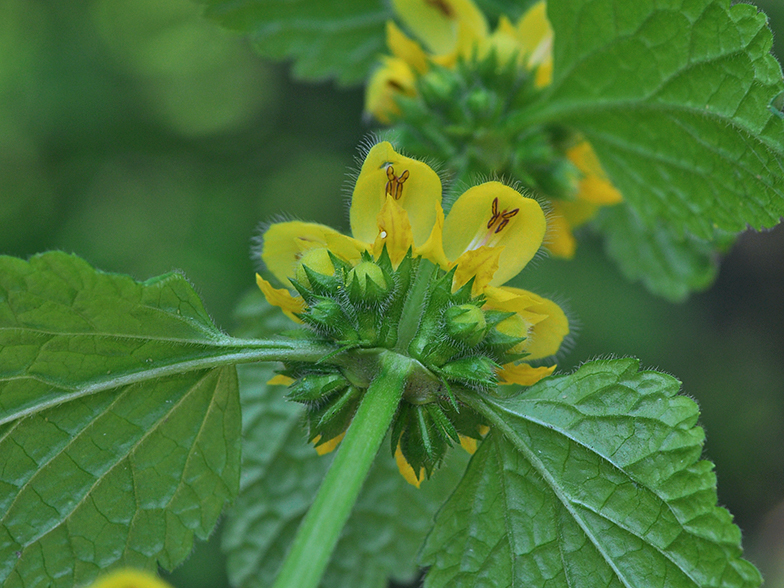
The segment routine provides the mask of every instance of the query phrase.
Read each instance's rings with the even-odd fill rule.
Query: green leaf
[[[391,9],[384,0],[299,0],[284,2],[265,0],[198,0],[206,4],[205,16],[232,30],[250,34],[258,51],[263,55],[275,59],[293,59],[293,74],[301,79],[316,80],[335,78],[341,84],[361,84],[376,62],[378,55],[385,52],[385,21],[393,16]]]
[[[80,259],[61,253],[46,253],[26,261],[0,256],[0,557],[0,581],[4,587],[71,586],[88,582],[101,570],[114,565],[173,568],[189,554],[195,536],[206,538],[213,528],[225,502],[238,493],[241,421],[236,372],[232,364],[240,350],[214,327],[188,282],[176,273],[138,284],[128,277],[98,272]]]
[[[533,122],[558,121],[580,130],[591,143],[609,176],[644,223],[653,228],[660,220],[671,225],[678,235],[689,232],[702,239],[711,239],[715,228],[736,232],[750,225],[756,228],[775,226],[784,212],[784,120],[770,104],[783,90],[781,67],[769,52],[773,41],[765,16],[748,4],[730,5],[729,0],[655,1],[595,0],[549,0],[548,14],[555,32],[553,84],[528,114]]]
[[[591,223],[605,235],[605,250],[617,262],[626,278],[633,281],[640,280],[652,292],[674,302],[684,301],[691,292],[705,289],[711,285],[717,273],[719,252],[729,245],[733,239],[723,238],[721,243],[702,240],[690,235],[679,237],[673,233],[670,226],[659,220],[653,227],[645,225],[632,208],[621,206],[604,207],[597,218]]]
[[[758,571],[741,557],[740,533],[726,510],[718,507],[712,463],[700,461],[704,431],[696,425],[699,410],[693,401],[679,394],[680,383],[669,375],[639,370],[635,359],[590,362],[571,375],[547,378],[513,399],[469,398],[469,402],[492,422],[493,430],[474,456],[463,480],[440,512],[422,553],[422,564],[431,566],[424,585],[429,588],[487,585],[554,588],[575,586],[662,587],[753,587],[762,583]]]
[[[223,548],[227,555],[229,576],[233,585],[241,588],[265,587],[270,585],[332,459],[331,455],[321,456],[307,443],[302,424],[302,407],[284,399],[285,389],[280,386],[265,386],[272,372],[261,366],[240,366],[240,375],[244,433],[243,470],[240,494],[230,512],[224,528]],[[389,453],[383,449],[372,468],[322,581],[324,587],[385,588],[389,577],[409,581],[417,574],[416,553],[432,523],[432,516],[457,482],[466,462],[461,450],[455,451],[448,463],[418,490],[404,481]]]

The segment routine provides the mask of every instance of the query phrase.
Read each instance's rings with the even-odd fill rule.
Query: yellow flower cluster
[[[328,252],[355,266],[360,262],[362,253],[367,252],[378,258],[385,246],[393,265],[397,266],[411,248],[413,255],[427,259],[447,270],[456,267],[453,286],[455,290],[473,278],[472,293],[485,296],[485,308],[516,313],[498,325],[498,329],[508,335],[526,338],[517,352],[527,354],[524,363],[508,363],[497,373],[500,383],[530,385],[552,372],[553,367],[533,367],[527,361],[550,357],[556,353],[569,330],[568,320],[559,305],[528,291],[502,285],[520,272],[540,248],[546,231],[546,218],[538,202],[499,182],[488,182],[471,188],[459,197],[446,218],[442,208],[442,188],[439,176],[426,164],[397,153],[389,142],[382,142],[369,149],[354,188],[350,210],[351,238],[325,225],[295,221],[272,224],[263,236],[261,257],[267,268],[282,284],[289,286],[303,266],[328,275],[335,272]],[[269,302],[279,307],[293,319],[305,309],[305,302],[286,288],[278,289],[257,274],[257,283]]]
[[[393,0],[394,11],[405,27],[422,42],[409,38],[392,20],[386,23],[387,44],[391,55],[383,56],[381,66],[375,70],[367,85],[365,110],[382,124],[392,124],[401,112],[396,100],[400,96],[416,96],[417,80],[435,65],[454,69],[459,60],[480,60],[493,53],[500,69],[514,61],[518,67],[533,72],[535,88],[543,89],[551,84],[553,72],[553,31],[547,18],[545,1],[536,2],[515,24],[503,15],[492,32],[485,17],[472,0]],[[622,196],[609,181],[589,143],[583,140],[564,153],[581,175],[574,186],[574,200],[552,200],[552,211],[545,244],[553,255],[570,258],[574,255],[576,244],[571,230],[594,216],[599,207],[620,203]]]

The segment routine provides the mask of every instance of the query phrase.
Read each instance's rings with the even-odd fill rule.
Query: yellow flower
[[[445,219],[441,204],[441,183],[437,174],[424,163],[397,153],[389,142],[382,142],[371,148],[361,168],[353,193],[350,209],[350,223],[353,236],[349,237],[323,225],[294,221],[272,224],[263,237],[261,257],[269,270],[282,284],[290,286],[289,278],[295,277],[304,260],[311,259],[317,262],[304,264],[321,273],[331,273],[334,269],[320,270],[328,251],[352,265],[357,265],[364,250],[378,258],[385,244],[393,265],[397,265],[409,250],[447,269],[455,267],[454,284],[455,290],[473,278],[473,295],[485,294],[488,308],[516,312],[522,321],[514,334],[530,341],[523,350],[532,360],[554,355],[569,330],[567,317],[557,305],[530,292],[501,286],[520,272],[541,247],[547,228],[545,216],[538,202],[497,181],[487,182],[469,189],[458,198]],[[277,289],[257,274],[257,282],[269,303],[278,306],[291,317],[304,310],[304,302],[286,289]],[[506,383],[532,383],[529,376],[516,376],[509,365],[502,374]],[[540,369],[534,373],[546,374]]]
[[[499,324],[499,330],[510,329],[506,334],[526,338],[519,351],[527,354],[525,363],[505,365],[499,374],[502,384],[530,385],[552,372],[553,368],[533,368],[526,361],[545,358],[555,354],[569,331],[568,319],[558,305],[531,292],[502,285],[520,272],[534,256],[541,246],[547,227],[545,216],[537,201],[523,196],[515,190],[498,182],[487,182],[468,190],[456,200],[444,222],[443,238],[446,267],[456,267],[454,286],[458,288],[473,278],[472,290],[475,295],[483,294],[487,301],[484,308],[517,313]],[[432,259],[444,266],[444,260]]]
[[[533,367],[527,361],[553,356],[569,331],[568,319],[558,305],[533,293],[502,285],[520,272],[539,250],[546,232],[546,218],[538,202],[499,182],[489,182],[470,188],[458,198],[445,218],[441,203],[441,183],[437,174],[424,163],[397,153],[387,141],[370,148],[357,178],[350,207],[351,237],[323,225],[294,221],[272,224],[263,236],[261,257],[268,269],[285,287],[275,288],[258,274],[256,280],[269,303],[278,306],[295,320],[308,309],[305,301],[290,291],[292,278],[300,285],[315,277],[313,271],[325,276],[336,274],[338,265],[345,276],[370,275],[369,271],[359,272],[360,263],[371,267],[365,269],[381,271],[368,257],[379,260],[385,249],[393,268],[397,268],[408,253],[435,263],[445,271],[454,270],[451,289],[455,292],[472,280],[472,295],[484,297],[484,309],[515,313],[494,325],[514,346],[509,357],[525,356],[523,362],[508,362],[497,373],[500,383],[531,385],[552,372],[553,367]],[[331,451],[341,438],[324,439],[320,450]],[[419,480],[423,475],[400,466],[406,480]],[[379,287],[384,286],[384,278],[380,274],[374,282]],[[273,383],[291,383],[285,378],[276,378]],[[400,453],[397,463],[407,463]],[[321,437],[316,437],[313,442],[322,443]]]
[[[551,253],[560,257],[571,258],[575,254],[576,245],[571,229],[580,226],[595,216],[601,206],[615,205],[622,202],[622,196],[609,180],[590,144],[586,141],[581,141],[565,153],[567,157],[581,173],[576,192],[576,199],[571,201],[557,200],[552,201],[553,220],[548,229],[547,246]]]
[[[90,588],[172,588],[169,584],[149,572],[127,568],[115,571],[108,574],[100,578],[88,587]]]
[[[534,87],[541,89],[550,85],[553,73],[553,30],[547,18],[545,1],[540,1],[531,6],[515,24],[503,15],[492,33],[484,16],[471,0],[394,0],[393,6],[399,19],[421,42],[409,38],[391,21],[387,23],[387,44],[392,56],[383,56],[381,66],[371,75],[366,92],[365,110],[383,124],[391,124],[402,114],[396,100],[400,96],[416,96],[417,80],[436,65],[454,69],[458,60],[481,60],[493,52],[500,68],[514,60],[519,68],[534,72]],[[569,258],[573,256],[576,245],[572,229],[590,220],[601,206],[612,205],[621,201],[621,195],[611,184],[588,142],[581,140],[561,155],[571,162],[580,176],[574,182],[572,199],[552,198],[545,245],[553,255]],[[497,171],[488,169],[485,173]]]
[[[514,58],[521,67],[536,71],[535,82],[537,87],[549,86],[552,76],[552,45],[553,33],[546,16],[545,1],[537,2],[513,25],[508,18],[502,16],[495,31],[491,33],[485,17],[472,0],[394,0],[393,6],[397,15],[406,27],[420,39],[425,46],[407,36],[391,21],[386,24],[387,44],[392,56],[385,56],[381,65],[370,78],[366,95],[366,111],[385,124],[399,111],[395,103],[395,97],[401,94],[414,95],[416,76],[427,72],[431,63],[453,68],[459,58],[484,58],[493,50],[501,66]]]
[[[416,251],[429,251],[433,246],[429,239],[435,225],[443,221],[443,212],[441,206],[441,182],[439,176],[424,163],[397,153],[389,142],[381,142],[372,147],[365,158],[355,185],[350,206],[350,223],[353,237],[349,237],[325,225],[298,221],[292,221],[272,224],[263,234],[261,258],[267,269],[287,288],[291,287],[290,277],[294,279],[305,255],[314,255],[314,251],[330,252],[354,266],[359,262],[363,251],[370,251],[378,255],[386,244],[393,263],[397,265],[411,246]],[[293,296],[287,289],[277,289],[258,275],[257,282],[270,303],[283,309],[289,316],[303,310],[302,300]]]

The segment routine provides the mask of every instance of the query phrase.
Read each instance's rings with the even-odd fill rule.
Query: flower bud
[[[338,334],[340,338],[345,339],[355,338],[354,330],[347,318],[344,310],[338,302],[329,298],[320,298],[308,308],[307,313],[303,316],[303,320],[320,330],[326,329],[328,333]]]
[[[355,303],[363,301],[373,302],[377,302],[381,300],[388,294],[389,290],[383,270],[376,263],[369,261],[362,261],[349,271],[346,278],[346,282],[348,289],[350,299]]]
[[[454,305],[445,311],[446,328],[448,333],[451,337],[472,347],[476,345],[482,340],[486,333],[486,322],[483,311],[475,305],[470,304]]]
[[[497,381],[496,371],[497,365],[489,358],[485,356],[473,356],[462,358],[448,363],[441,367],[441,372],[447,379],[465,384],[471,386],[478,386],[484,388],[489,388],[495,385]]]
[[[339,373],[328,374],[308,375],[302,377],[293,383],[287,396],[291,400],[299,402],[305,402],[317,400],[324,396],[328,395],[337,390],[343,389],[347,387],[350,383]]]
[[[295,279],[301,284],[308,287],[312,287],[304,267],[323,275],[330,276],[335,273],[335,269],[326,248],[321,247],[310,249],[305,252],[300,259],[295,271]]]
[[[433,103],[440,103],[452,101],[455,93],[458,89],[458,81],[454,73],[445,68],[435,67],[419,79],[419,90],[426,101]]]
[[[486,116],[494,109],[497,98],[493,93],[483,88],[474,88],[466,95],[466,103],[471,112],[480,117]]]

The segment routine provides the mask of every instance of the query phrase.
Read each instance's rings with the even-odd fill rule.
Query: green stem
[[[380,354],[380,373],[371,383],[320,487],[314,502],[301,524],[293,543],[272,588],[317,588],[330,557],[353,507],[369,469],[391,423],[401,398],[407,377],[412,368],[410,359],[392,352]]]

